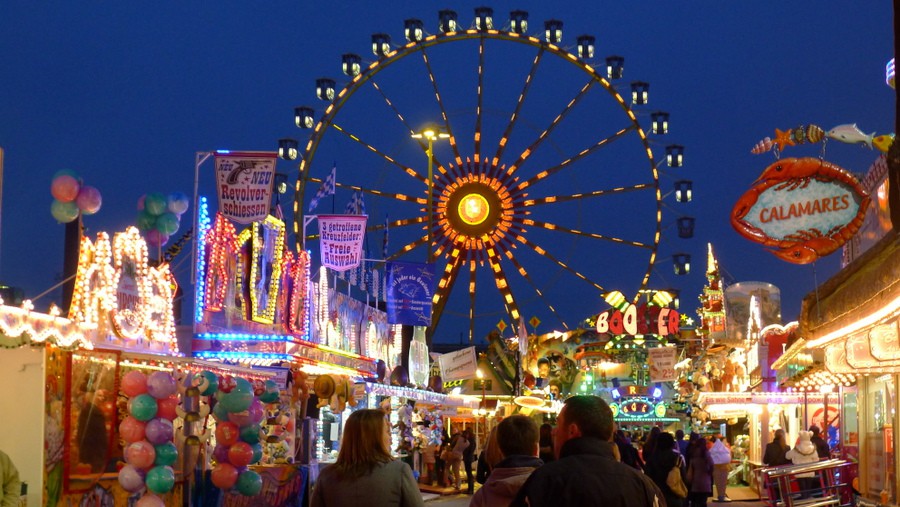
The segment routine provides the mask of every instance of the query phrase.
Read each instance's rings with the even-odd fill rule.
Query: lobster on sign
[[[818,158],[787,158],[779,160],[767,167],[749,190],[739,198],[731,213],[731,224],[742,236],[771,248],[769,252],[786,261],[799,264],[806,264],[836,251],[858,231],[862,224],[870,199],[867,193],[852,174],[840,167]],[[746,219],[764,192],[803,189],[814,180],[824,182],[836,182],[857,194],[859,205],[858,211],[852,220],[832,226],[827,231],[812,227],[776,238]],[[831,198],[823,198],[821,210],[818,206],[814,210],[802,209],[800,215],[827,211]],[[848,200],[835,202],[834,210],[851,205]]]

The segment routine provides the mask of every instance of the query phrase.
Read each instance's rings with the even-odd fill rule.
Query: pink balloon
[[[151,229],[146,232],[146,240],[149,246],[155,248],[163,245],[168,242],[169,236],[161,233],[155,229]]]
[[[167,398],[175,393],[177,389],[177,382],[170,373],[162,371],[155,371],[147,378],[147,391],[150,395],[159,400]]]
[[[121,378],[121,389],[124,394],[129,397],[133,397],[147,392],[147,378],[141,371],[133,370]]]
[[[118,481],[124,490],[133,493],[139,491],[145,486],[145,472],[131,465],[126,465],[118,471]]]
[[[124,456],[127,463],[141,469],[148,469],[153,465],[156,455],[154,446],[149,442],[145,440],[142,440],[132,443],[127,446],[124,452]]]
[[[135,418],[129,415],[120,423],[119,430],[119,434],[126,442],[130,443],[139,441],[145,439],[145,429],[146,423]]]
[[[250,415],[249,411],[244,411],[240,412],[236,412],[228,413],[228,421],[234,424],[239,427],[243,427],[252,424]]]
[[[101,208],[102,202],[102,197],[98,189],[94,187],[85,185],[81,187],[75,200],[78,207],[84,215],[91,215],[97,212]]]
[[[173,421],[177,416],[176,408],[178,404],[177,398],[169,396],[171,397],[158,400],[157,404],[158,408],[157,413],[157,417]]]
[[[217,463],[228,463],[228,447],[223,445],[216,445],[213,451],[213,457]]]
[[[157,496],[152,494],[146,494],[138,500],[135,507],[165,507],[165,502]]]
[[[51,193],[55,199],[61,202],[70,202],[76,199],[80,189],[80,185],[77,179],[69,175],[64,174],[56,177],[51,183]]]
[[[137,210],[139,211],[143,211],[145,207],[145,203],[146,195],[145,193],[144,195],[140,196],[137,202]]]
[[[258,398],[254,398],[248,410],[250,420],[250,424],[257,424],[261,422],[265,416],[265,408],[262,402]]]
[[[212,481],[215,486],[221,489],[226,490],[233,488],[237,479],[239,474],[237,469],[233,465],[226,463],[220,463],[212,470],[211,477]]]
[[[229,462],[236,467],[243,467],[249,465],[253,457],[253,450],[251,446],[245,442],[240,441],[235,443],[229,448],[228,453]]]

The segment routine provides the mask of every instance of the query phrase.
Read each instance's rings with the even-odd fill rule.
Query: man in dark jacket
[[[567,399],[557,419],[555,446],[557,459],[535,470],[519,491],[510,507],[537,507],[566,505],[616,507],[656,507],[665,505],[662,495],[654,483],[638,471],[615,460],[611,440],[614,425],[612,413],[607,403],[597,396],[575,396]]]
[[[820,434],[821,430],[817,426],[813,425],[809,429],[812,434],[811,441],[815,446],[819,459],[828,459],[830,456],[830,448],[828,444]]]

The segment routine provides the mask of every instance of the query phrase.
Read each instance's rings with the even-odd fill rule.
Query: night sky
[[[219,149],[273,151],[281,137],[294,137],[305,146],[309,133],[293,126],[293,107],[311,104],[319,118],[326,105],[314,97],[315,79],[328,76],[343,86],[349,79],[340,72],[340,56],[350,51],[372,62],[370,34],[388,32],[396,45],[403,41],[403,20],[422,18],[428,33],[437,33],[437,11],[448,7],[458,11],[461,26],[470,27],[476,2],[381,2],[179,2],[170,4],[6,1],[0,23],[0,65],[4,70],[0,93],[0,145],[5,151],[0,254],[0,280],[34,297],[58,283],[62,270],[64,228],[50,215],[50,182],[57,170],[72,169],[103,194],[103,209],[84,220],[89,234],[120,231],[135,222],[138,197],[149,192],[194,192],[194,153]],[[543,2],[493,3],[495,24],[503,29],[511,9],[530,12],[529,35],[541,35],[544,19],[564,21],[563,46],[574,53],[576,35],[596,35],[597,64],[613,53],[625,57],[625,76],[617,90],[626,96],[630,80],[650,82],[650,103],[636,110],[642,126],[649,130],[649,111],[664,110],[671,114],[670,134],[652,142],[656,159],[661,160],[666,143],[685,145],[685,167],[660,170],[665,204],[659,266],[651,273],[650,286],[681,289],[682,311],[693,314],[704,280],[706,244],[712,242],[726,282],[765,281],[781,287],[784,321],[797,319],[802,298],[840,269],[840,252],[809,266],[787,264],[737,234],[727,220],[732,206],[774,157],[750,154],[750,149],[762,138],[806,123],[828,128],[855,122],[865,134],[893,132],[895,92],[884,84],[884,71],[893,49],[891,2],[701,2]],[[425,172],[425,158],[389,109],[361,92],[349,99],[337,120],[392,157]],[[505,126],[535,52],[517,43],[491,45],[486,57],[485,130],[496,134]],[[312,176],[322,178],[336,164],[339,183],[379,189],[392,188],[402,177],[382,159],[341,147],[339,132],[328,132],[312,164]],[[534,235],[535,241],[566,258],[588,276],[604,280],[605,287],[630,292],[644,274],[608,246]],[[477,43],[434,49],[433,64],[447,98],[451,124],[474,118],[477,59]],[[608,95],[593,94],[543,149],[558,161],[574,154],[584,140],[600,140],[625,124]],[[521,252],[521,261],[570,324],[606,307],[594,290],[541,259]],[[520,147],[541,132],[584,82],[577,74],[556,73],[549,62],[538,79],[518,129]],[[383,71],[384,89],[410,123],[419,123],[439,113],[420,56]],[[547,210],[541,219],[587,230],[605,220],[614,234],[642,236],[650,208],[637,197],[596,211],[587,204],[576,212],[561,206]],[[646,169],[635,140],[626,139],[587,165],[613,178]],[[465,282],[461,280],[449,304],[436,340],[456,343],[467,332]],[[825,158],[856,173],[864,173],[879,152],[833,141],[826,144]],[[481,283],[477,333],[481,337],[505,316],[496,308],[497,290]],[[366,203],[372,224],[411,216],[407,208],[374,198]],[[544,307],[525,290],[520,297],[524,316],[540,315],[539,333],[557,328]],[[546,195],[574,193],[592,184],[591,176],[573,171]],[[669,193],[675,179],[693,180],[694,202],[679,206]],[[676,237],[674,220],[683,214],[696,217],[695,237],[687,241]],[[691,275],[674,276],[670,258],[677,251],[693,255]],[[279,161],[278,167],[292,182],[284,208],[290,216],[298,163]],[[180,283],[191,294],[188,252],[173,262]],[[821,144],[788,148],[783,156],[819,156]],[[202,166],[200,191],[209,196],[213,190],[212,165]],[[369,236],[369,257],[381,255],[381,235]],[[333,206],[341,213],[351,193],[339,188]],[[39,310],[61,297],[57,290],[34,302]],[[404,231],[391,231],[392,250],[404,243]],[[450,159],[448,146],[435,146],[437,159]],[[424,249],[417,249],[407,260],[424,262]],[[188,214],[173,239],[191,227]],[[331,200],[324,200],[317,212],[331,212]],[[305,207],[317,184],[308,189]]]

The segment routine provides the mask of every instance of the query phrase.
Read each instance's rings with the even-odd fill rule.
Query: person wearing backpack
[[[666,432],[657,434],[656,441],[656,450],[648,459],[646,463],[646,473],[660,489],[665,499],[667,507],[683,507],[687,491],[684,479],[685,468],[683,456],[674,450],[676,446],[673,434]],[[669,477],[673,469],[676,469],[677,477],[680,482],[680,488],[676,482],[674,489]],[[673,475],[673,481],[677,478]]]

